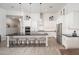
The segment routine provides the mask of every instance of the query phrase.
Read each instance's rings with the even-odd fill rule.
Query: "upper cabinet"
[[[79,29],[79,12],[75,12],[73,13],[74,15],[74,20],[73,20],[75,28]]]
[[[74,24],[74,20],[73,22],[74,18],[73,11],[72,13],[66,14],[64,19],[63,20],[63,24],[65,27],[72,28]]]
[[[65,19],[63,23],[69,28],[71,29],[75,29],[74,30],[79,28],[79,12],[72,12],[70,13],[66,15],[65,14]]]
[[[63,26],[62,24],[63,33],[72,33],[75,29],[78,33],[79,27],[79,12],[72,12],[67,14],[66,14],[63,19]]]

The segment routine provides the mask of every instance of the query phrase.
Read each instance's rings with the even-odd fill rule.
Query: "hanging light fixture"
[[[50,21],[54,20],[54,18],[55,17],[51,16],[49,18]]]
[[[29,3],[30,7],[30,13],[28,14],[31,14],[31,7],[32,3]],[[29,18],[30,19],[31,19],[30,15]]]
[[[41,7],[42,9],[42,3],[40,3],[40,21],[42,24],[43,20],[43,13]]]
[[[42,3],[40,3],[40,19],[44,18],[43,17],[43,14],[41,8]]]
[[[31,18],[28,14],[26,17],[26,20],[32,19]],[[33,3],[29,3],[30,8],[30,12],[28,11],[30,15],[31,11],[31,4]]]
[[[40,8],[40,19],[38,24],[39,26],[38,25],[39,29],[40,30],[42,31],[44,29],[44,25],[43,16],[42,7],[42,3],[39,4]]]
[[[23,14],[22,13],[22,3],[19,3],[20,9],[20,14]],[[21,15],[19,16],[19,18],[20,16],[19,21],[21,21]]]

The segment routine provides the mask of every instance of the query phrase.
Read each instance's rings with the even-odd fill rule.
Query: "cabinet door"
[[[76,29],[79,29],[79,12],[74,12],[74,26],[72,26]]]
[[[68,38],[67,43],[66,44],[67,48],[79,48],[79,42],[78,37],[71,37],[73,38]]]

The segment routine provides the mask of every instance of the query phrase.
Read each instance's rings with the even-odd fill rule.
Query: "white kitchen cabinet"
[[[62,39],[62,45],[64,45],[65,49],[74,49],[79,48],[79,37],[72,37],[64,36],[63,34]]]
[[[67,27],[70,28],[74,29],[75,27],[75,29],[78,28],[79,28],[79,12],[75,11],[77,12],[72,12],[66,15],[65,14],[65,18],[64,22]]]
[[[79,12],[74,12],[74,20],[73,20],[75,28],[78,29],[79,29]]]

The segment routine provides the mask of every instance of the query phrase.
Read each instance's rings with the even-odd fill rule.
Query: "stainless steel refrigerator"
[[[58,23],[60,24],[57,24],[57,42],[61,44],[62,44],[62,23]]]

